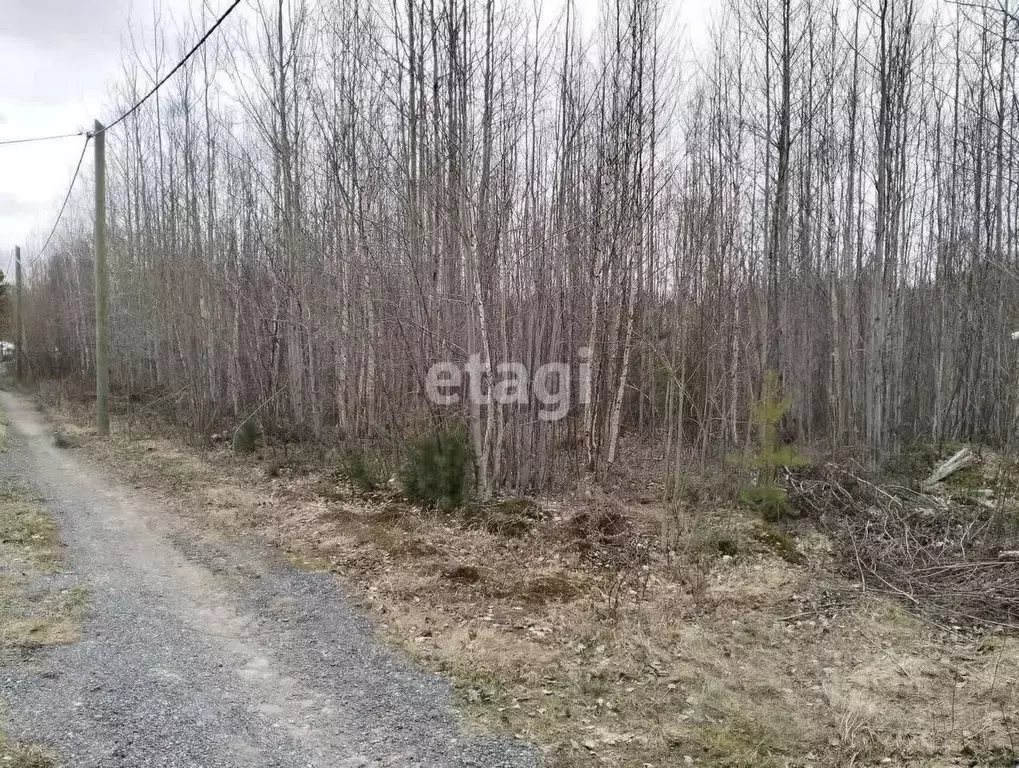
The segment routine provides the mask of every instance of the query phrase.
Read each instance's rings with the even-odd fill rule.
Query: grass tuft
[[[538,504],[528,499],[520,498],[508,498],[487,503],[472,502],[463,507],[463,513],[468,522],[478,524],[491,533],[511,537],[523,536],[533,528],[542,518],[542,511]]]
[[[8,487],[0,489],[0,544],[14,549],[14,556],[27,559],[36,567],[49,571],[57,570],[60,560],[60,544],[57,526],[51,516],[27,494]]]
[[[49,646],[70,644],[78,639],[78,624],[67,616],[50,617],[15,620],[5,624],[0,621],[0,644],[23,649],[36,649]]]
[[[0,764],[6,768],[56,768],[58,763],[54,755],[50,751],[36,745],[9,742],[0,734]]]

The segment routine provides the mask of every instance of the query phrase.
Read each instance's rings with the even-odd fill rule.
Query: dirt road
[[[469,733],[452,709],[448,684],[419,670],[376,638],[372,624],[352,607],[331,577],[295,571],[255,539],[212,540],[209,535],[187,530],[155,501],[117,484],[53,444],[51,433],[27,399],[3,392],[0,404],[8,419],[7,451],[0,455],[0,482],[14,482],[40,496],[60,526],[70,572],[44,578],[85,584],[90,605],[79,643],[43,651],[28,661],[0,671],[0,696],[10,708],[7,732],[56,747],[68,768],[159,767],[215,768],[389,766],[532,766],[536,759],[527,747]]]

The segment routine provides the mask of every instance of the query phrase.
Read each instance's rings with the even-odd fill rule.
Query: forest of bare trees
[[[784,430],[792,440],[876,461],[912,441],[972,439],[1008,445],[1019,427],[1019,256],[1015,251],[1019,216],[1019,107],[1015,87],[1019,20],[1004,0],[986,7],[905,0],[727,0],[705,40],[686,41],[669,0],[603,0],[596,26],[569,1],[553,13],[516,0],[260,0],[237,16],[148,104],[107,135],[111,285],[111,376],[115,396],[175,404],[177,422],[201,435],[255,412],[268,432],[337,444],[355,441],[385,452],[435,419],[461,417],[470,425],[480,491],[550,489],[589,471],[604,476],[629,440],[655,448],[672,467],[744,447],[766,369],[776,369],[792,406]],[[93,251],[86,184],[80,209],[29,273],[25,348],[36,376],[87,377],[94,372]],[[537,404],[436,406],[425,399],[423,382],[433,362],[480,356],[490,382],[500,361],[577,364],[581,349],[590,349],[590,397],[575,397],[567,419],[539,419]],[[159,31],[126,60],[117,104],[133,103],[177,57]],[[200,17],[183,25],[186,40],[207,24]]]

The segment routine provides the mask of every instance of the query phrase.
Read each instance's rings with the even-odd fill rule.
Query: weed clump
[[[542,511],[539,505],[527,498],[507,498],[483,504],[479,503],[466,505],[464,514],[468,521],[477,523],[491,533],[511,537],[520,537],[530,531],[536,523],[542,519]]]
[[[795,538],[788,532],[779,528],[772,524],[764,524],[757,532],[756,538],[760,543],[783,559],[791,564],[800,564],[804,562],[804,558],[797,546]]]
[[[75,446],[74,442],[68,435],[61,431],[58,430],[53,433],[53,443],[55,447],[62,449],[69,449]]]
[[[426,505],[451,510],[463,505],[471,493],[473,481],[473,453],[466,427],[460,423],[446,423],[410,441],[408,455],[400,473],[400,480],[403,492],[409,500]]]
[[[342,473],[356,489],[366,493],[373,493],[384,489],[387,485],[387,475],[385,466],[379,458],[361,449],[356,449],[347,452],[342,461],[341,466]]]
[[[567,535],[575,544],[582,559],[599,556],[612,558],[626,549],[627,545],[633,538],[631,524],[624,510],[605,499],[600,499],[591,504],[589,508],[580,511],[572,515],[566,522]]]
[[[14,768],[56,768],[58,764],[53,755],[48,751],[38,746],[34,745],[15,743],[10,743],[0,735],[0,764]]]
[[[720,535],[711,542],[718,554],[729,557],[735,557],[739,555],[740,549],[738,540],[734,536],[728,535]]]
[[[442,576],[444,579],[469,584],[474,584],[482,580],[482,573],[476,566],[468,565],[457,565],[443,571]]]
[[[531,605],[545,605],[549,603],[566,602],[576,597],[582,593],[581,585],[576,583],[564,574],[544,574],[522,579],[513,585],[512,590],[513,596]]]
[[[242,422],[235,431],[233,437],[232,445],[234,453],[243,454],[251,454],[255,452],[259,433],[259,428],[255,421],[249,417]]]
[[[925,444],[917,444],[903,449],[897,453],[886,458],[882,463],[880,470],[880,476],[885,480],[896,483],[909,488],[918,487],[921,481],[928,476],[938,460],[938,452],[936,446]]]

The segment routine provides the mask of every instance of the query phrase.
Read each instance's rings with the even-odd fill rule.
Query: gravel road
[[[86,585],[91,600],[80,642],[38,654],[33,661],[0,670],[1,697],[10,707],[9,734],[56,747],[68,768],[164,767],[213,768],[349,768],[355,766],[475,766],[491,768],[537,765],[534,752],[525,745],[472,733],[453,710],[447,682],[421,671],[378,640],[371,622],[351,605],[331,576],[296,571],[251,537],[219,539],[187,529],[150,498],[115,483],[67,451],[53,447],[50,431],[26,399],[2,392],[0,404],[9,421],[6,453],[0,454],[0,482],[12,481],[41,497],[58,521],[67,550],[68,573],[46,578]]]

